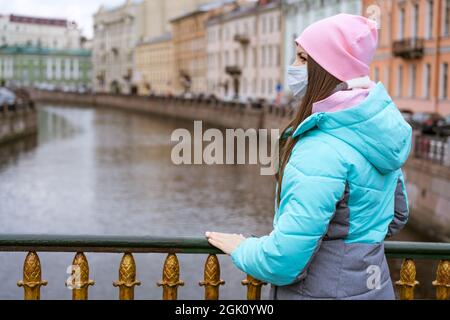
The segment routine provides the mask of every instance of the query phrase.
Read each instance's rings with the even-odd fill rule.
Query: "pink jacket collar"
[[[314,103],[312,113],[335,112],[351,108],[358,105],[364,101],[367,97],[372,89],[376,85],[373,81],[368,88],[356,88],[352,90],[339,91],[333,94],[327,98],[321,101]]]

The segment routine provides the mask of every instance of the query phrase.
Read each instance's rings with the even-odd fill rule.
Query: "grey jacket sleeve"
[[[409,217],[409,207],[408,200],[404,178],[403,172],[400,171],[400,175],[397,182],[397,186],[395,192],[394,218],[390,224],[388,230],[387,237],[392,237],[396,235],[404,228],[408,221]]]

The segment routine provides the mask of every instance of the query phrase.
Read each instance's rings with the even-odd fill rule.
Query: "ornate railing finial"
[[[177,294],[179,286],[184,286],[184,282],[180,280],[180,268],[177,256],[173,253],[169,253],[165,261],[163,271],[162,281],[161,281],[156,284],[160,287],[163,287],[163,300],[177,300]]]
[[[29,252],[25,259],[23,269],[23,280],[18,282],[17,285],[24,288],[24,300],[40,300],[40,290],[41,286],[46,286],[48,282],[42,279],[41,265],[40,260],[36,252]]]
[[[204,271],[204,280],[198,284],[205,287],[205,300],[219,300],[219,289],[220,285],[224,285],[225,281],[220,279],[220,266],[219,261],[216,255],[209,255],[206,261]]]

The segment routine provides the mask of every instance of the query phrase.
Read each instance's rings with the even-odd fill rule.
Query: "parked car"
[[[16,100],[16,95],[10,90],[4,87],[0,87],[0,106],[8,105],[11,106],[15,104]]]
[[[413,117],[414,113],[410,110],[404,109],[402,110],[400,110],[400,111],[402,115],[405,120],[406,121],[411,124],[413,123]]]
[[[418,126],[422,132],[423,134],[427,134],[434,135],[437,133],[437,130],[439,122],[443,120],[443,118],[440,114],[436,113],[424,112],[417,112],[419,113],[415,113],[412,117],[412,122],[413,124]]]
[[[42,83],[44,84],[41,84],[37,87],[41,90],[50,91],[55,91],[56,87],[54,84],[46,83]]]
[[[87,87],[86,85],[78,85],[76,88],[76,92],[79,93],[84,94],[88,92]]]
[[[437,129],[437,133],[438,135],[447,137],[450,136],[450,115],[447,115],[447,116],[440,121],[439,121]]]

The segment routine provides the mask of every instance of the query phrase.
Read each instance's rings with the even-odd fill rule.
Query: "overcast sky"
[[[92,16],[98,9],[101,4],[112,6],[119,5],[125,2],[125,0],[0,0],[0,14],[12,14],[10,13],[25,15],[54,18],[63,18],[76,21],[82,30],[84,35],[91,38],[93,34],[92,25]]]

